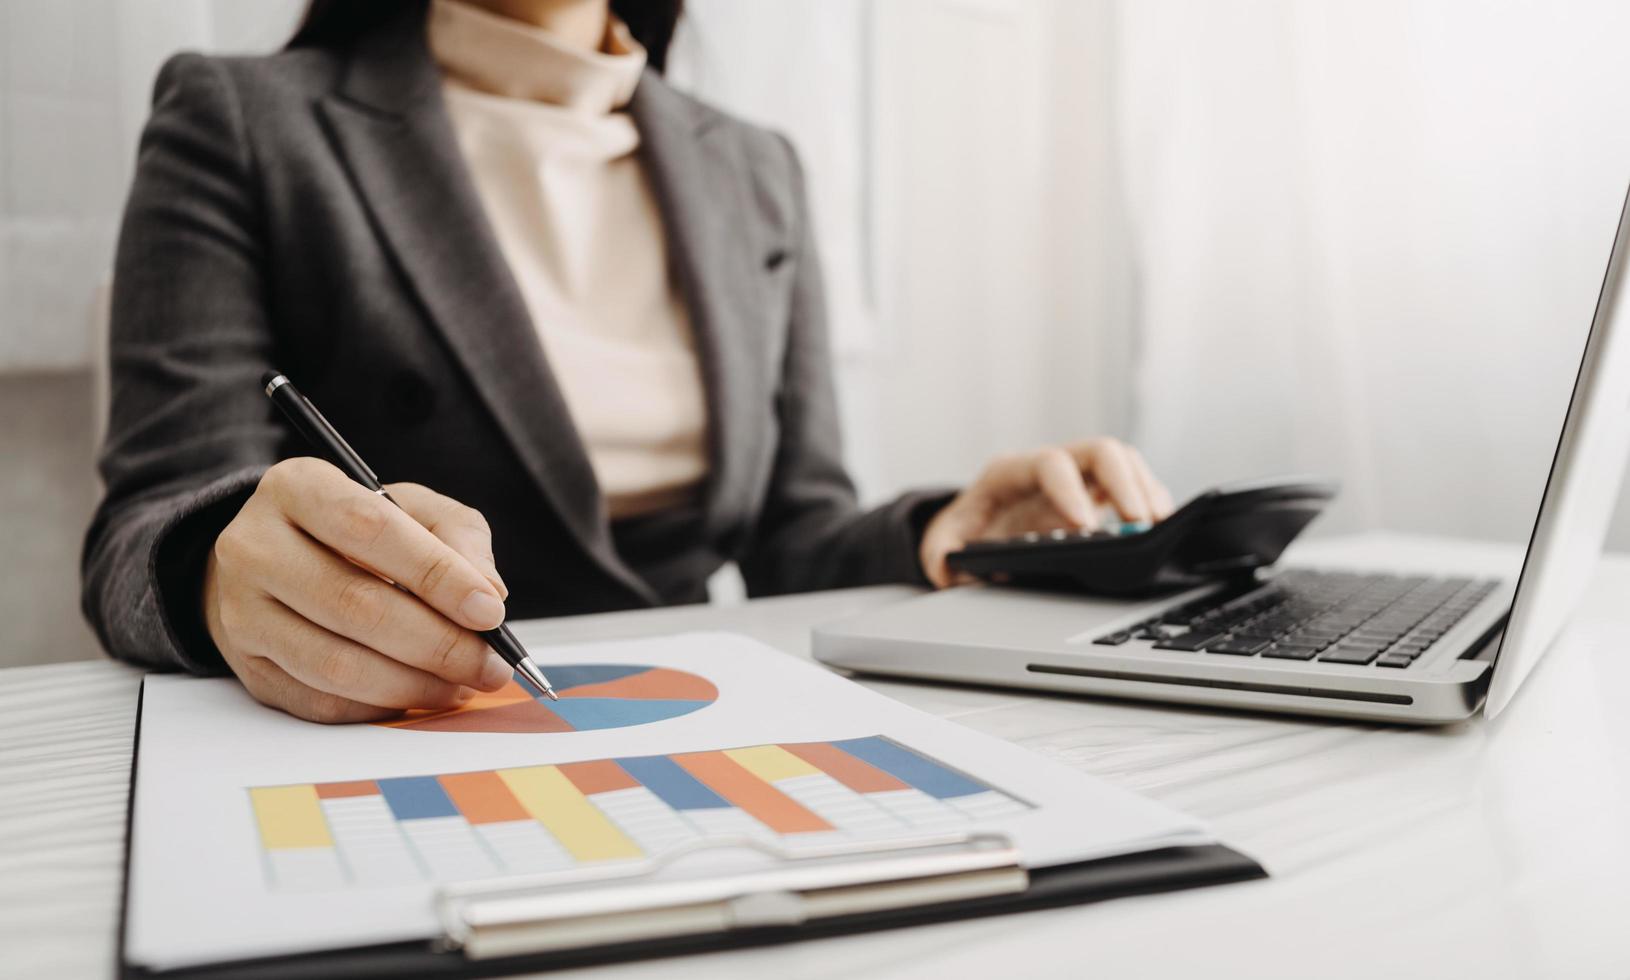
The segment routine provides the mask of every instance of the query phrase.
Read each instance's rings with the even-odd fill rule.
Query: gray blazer
[[[726,560],[738,561],[753,595],[921,579],[916,553],[921,527],[945,495],[914,494],[864,512],[843,468],[819,269],[799,164],[788,142],[682,95],[648,71],[629,106],[661,209],[677,276],[696,332],[709,399],[710,478],[697,508],[611,525],[588,459],[455,142],[423,35],[424,3],[404,3],[402,17],[346,49],[300,48],[258,58],[174,57],[161,70],[118,245],[113,302],[111,422],[100,465],[108,489],[85,539],[82,608],[110,654],[140,664],[215,673],[225,668],[202,626],[197,596],[206,551],[273,461],[307,452],[275,415],[257,380],[273,365],[297,381],[385,480],[418,481],[478,509],[489,519],[514,618],[612,610],[704,600],[706,578]]]

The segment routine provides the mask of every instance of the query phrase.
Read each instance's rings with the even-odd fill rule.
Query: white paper
[[[472,824],[459,815],[397,821],[381,796],[322,800],[329,846],[269,848],[258,824],[250,789],[429,776],[601,760],[884,737],[992,789],[942,800],[912,788],[857,795],[818,771],[771,784],[832,829],[796,835],[801,843],[914,834],[936,829],[998,830],[1010,834],[1032,868],[1211,838],[1198,821],[1011,745],[912,709],[804,661],[732,633],[696,633],[660,638],[539,650],[542,665],[630,664],[682,670],[713,682],[718,700],[686,714],[632,727],[536,734],[415,731],[369,725],[319,726],[257,705],[234,680],[152,676],[145,679],[131,854],[127,957],[135,964],[157,969],[435,936],[432,899],[440,883],[580,865],[538,819]],[[646,854],[697,833],[771,833],[740,807],[678,811],[641,786],[585,797]]]

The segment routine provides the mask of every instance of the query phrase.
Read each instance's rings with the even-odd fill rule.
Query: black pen
[[[307,398],[281,373],[269,371],[262,378],[265,393],[306,441],[353,480],[395,505],[376,475]],[[501,624],[498,628],[478,632],[488,645],[535,687],[552,700],[558,700],[558,696],[544,675],[506,625]]]

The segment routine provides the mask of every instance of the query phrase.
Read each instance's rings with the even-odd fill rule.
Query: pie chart
[[[717,688],[704,677],[675,669],[646,665],[616,664],[547,664],[544,669],[561,700],[552,702],[514,681],[494,693],[480,693],[460,708],[443,711],[411,711],[399,720],[375,723],[388,728],[418,731],[486,733],[567,733],[629,727],[680,717],[708,706],[718,698]]]

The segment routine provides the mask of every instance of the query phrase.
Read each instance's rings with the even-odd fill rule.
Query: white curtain
[[[769,3],[735,0],[690,0],[670,58],[669,81],[705,100],[782,132],[794,143],[805,169],[825,268],[835,343],[846,355],[869,347],[874,313],[869,248],[870,171],[867,86],[870,19],[864,0],[779,0]]]
[[[791,136],[805,161],[826,275],[850,468],[866,497],[874,500],[916,483],[965,480],[988,454],[1040,440],[1049,427],[1081,430],[1086,423],[1056,422],[1048,408],[1077,405],[1078,371],[1066,371],[1057,353],[1078,351],[1088,333],[1058,331],[1048,245],[1047,21],[1055,4],[1047,0],[690,0],[674,79],[711,102]]]
[[[1630,173],[1630,6],[1605,0],[1493,3],[1482,0],[1128,0],[1115,4],[1119,151],[1127,217],[1121,235],[1136,271],[1136,438],[1176,485],[1189,489],[1236,476],[1303,470],[1340,476],[1347,489],[1329,527],[1382,527],[1525,540],[1544,481]]]
[[[147,116],[154,77],[163,60],[177,50],[249,51],[273,49],[286,38],[303,0],[0,0],[0,371],[82,370],[91,364],[92,313],[98,290],[108,279],[116,228],[133,167],[137,140]]]

